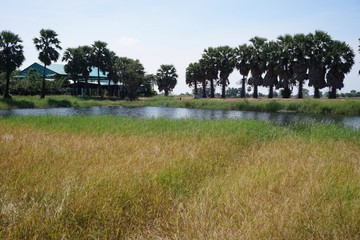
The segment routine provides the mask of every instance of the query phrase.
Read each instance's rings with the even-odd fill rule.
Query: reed
[[[360,211],[360,168],[358,161],[360,150],[360,132],[331,125],[301,124],[282,127],[262,122],[229,120],[217,121],[152,119],[136,119],[112,117],[47,117],[0,117],[0,239],[163,239],[270,239],[356,239],[360,237],[360,221],[358,216]]]
[[[338,99],[334,100],[324,99],[262,99],[194,99],[187,97],[172,97],[167,97],[159,96],[148,98],[142,98],[138,101],[132,101],[108,99],[66,96],[50,96],[45,99],[41,99],[38,97],[14,97],[10,100],[6,99],[0,99],[0,109],[23,108],[38,108],[61,107],[79,107],[102,106],[114,106],[139,107],[150,106],[163,107],[190,108],[220,110],[238,110],[249,111],[268,112],[287,111],[311,114],[340,115],[360,115],[360,99]]]

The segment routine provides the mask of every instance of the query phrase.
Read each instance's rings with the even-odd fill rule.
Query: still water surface
[[[180,108],[148,107],[137,107],[133,108],[114,106],[107,106],[103,107],[75,108],[60,108],[38,109],[22,109],[0,110],[0,116],[33,116],[52,115],[65,116],[84,115],[88,116],[105,115],[111,115],[141,118],[160,118],[181,119],[185,118],[206,119],[216,120],[225,119],[253,119],[266,121],[281,124],[285,124],[297,122],[311,122],[332,123],[356,129],[360,129],[360,116],[334,116],[312,115],[293,113],[267,113],[263,112],[241,111],[215,110],[194,109]]]

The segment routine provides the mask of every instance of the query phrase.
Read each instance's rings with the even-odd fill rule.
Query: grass
[[[23,108],[37,108],[60,107],[81,107],[119,105],[117,106],[136,107],[152,106],[163,107],[192,108],[205,109],[257,111],[260,112],[267,112],[288,111],[311,114],[340,115],[352,115],[356,116],[360,115],[360,99],[356,98],[352,99],[339,99],[335,100],[323,99],[248,99],[194,99],[187,97],[181,99],[178,97],[164,97],[160,96],[149,98],[143,98],[138,101],[115,101],[112,99],[88,98],[68,96],[49,96],[44,99],[37,97],[14,97],[10,100],[0,99],[0,109]]]
[[[283,127],[255,121],[237,121],[233,120],[215,121],[119,118],[110,116],[84,117],[65,117],[45,116],[41,117],[4,117],[0,118],[0,228],[0,239],[214,239],[356,239],[360,237],[360,169],[358,158],[360,151],[360,132],[332,125],[300,124]]]

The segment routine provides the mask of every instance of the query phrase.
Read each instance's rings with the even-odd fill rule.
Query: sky
[[[38,37],[41,29],[51,29],[57,32],[62,47],[61,56],[66,48],[92,44],[98,40],[108,43],[108,48],[113,51],[119,56],[139,59],[144,66],[147,73],[155,74],[161,64],[173,64],[177,70],[178,76],[178,83],[174,90],[175,94],[191,92],[190,88],[185,84],[185,70],[190,63],[198,61],[206,48],[226,45],[235,47],[248,42],[254,36],[264,37],[270,40],[275,40],[279,35],[302,33],[306,34],[320,29],[331,35],[333,39],[344,41],[352,47],[356,56],[354,65],[351,72],[347,75],[344,82],[345,86],[341,92],[348,92],[353,89],[360,92],[360,59],[359,52],[360,0],[219,0],[215,1],[195,0],[63,0],[10,0],[2,0],[1,8],[7,10],[0,13],[0,31],[9,30],[18,35],[23,41],[25,60],[20,69],[24,68],[35,62],[39,62],[38,53],[32,41],[33,37]],[[230,76],[230,87],[240,87],[237,83],[240,78],[239,72],[235,70]],[[265,94],[267,89],[259,89]],[[220,92],[219,86],[216,92]]]

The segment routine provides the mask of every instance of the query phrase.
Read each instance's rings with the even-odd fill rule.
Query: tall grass
[[[120,106],[135,107],[153,106],[162,107],[193,108],[203,109],[234,110],[268,112],[287,111],[293,111],[301,113],[316,114],[341,115],[360,115],[360,100],[356,99],[352,100],[348,99],[334,100],[320,99],[322,100],[298,99],[285,100],[279,99],[228,99],[224,100],[220,99],[195,99],[189,98],[169,97],[158,96],[150,98],[144,98],[137,101],[123,101],[112,99],[88,98],[68,96],[50,96],[45,99],[40,99],[37,97],[15,97],[9,100],[4,99],[0,99],[0,109],[23,108],[37,108],[60,107],[79,107],[102,106],[116,105]]]
[[[47,117],[22,117],[0,118],[0,232],[1,239],[170,239],[355,239],[360,237],[360,185],[360,169],[358,158],[360,152],[359,131],[332,126],[312,125],[301,125],[282,127],[255,121],[212,121],[149,119],[145,120],[113,117]]]

